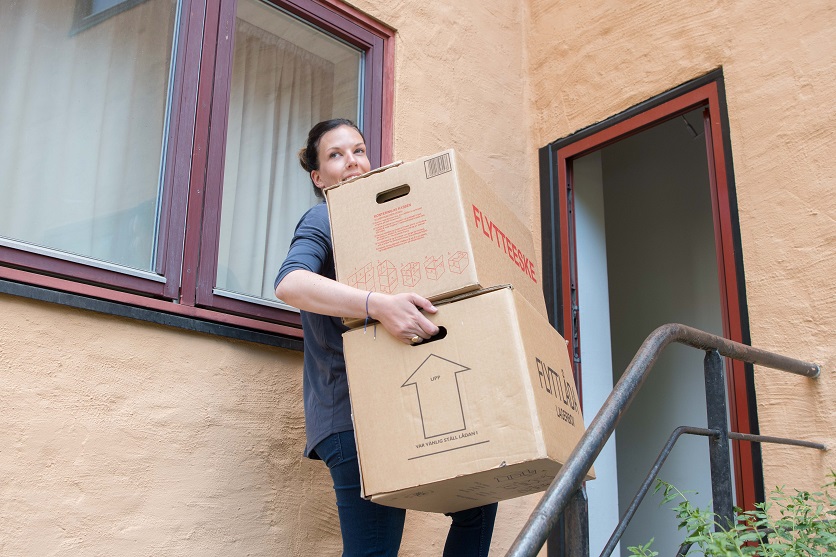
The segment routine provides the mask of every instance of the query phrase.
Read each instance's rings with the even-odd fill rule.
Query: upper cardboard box
[[[451,149],[438,154],[381,169],[326,190],[333,240],[337,280],[363,290],[390,293],[413,291],[431,300],[437,300],[465,292],[502,284],[512,284],[542,315],[546,316],[540,266],[534,260],[534,246],[532,234],[463,160]]]

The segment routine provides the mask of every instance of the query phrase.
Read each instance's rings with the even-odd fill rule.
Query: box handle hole
[[[376,200],[378,204],[383,204],[401,197],[408,195],[410,191],[410,186],[406,184],[387,190],[377,194]]]
[[[412,345],[413,346],[419,346],[434,342],[445,338],[447,334],[447,329],[441,325],[437,334],[425,340],[420,343]]]

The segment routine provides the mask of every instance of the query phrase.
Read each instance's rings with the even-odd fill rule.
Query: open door
[[[624,344],[629,341],[630,358],[651,330],[673,319],[748,344],[749,338],[739,234],[721,72],[717,71],[541,149],[544,288],[551,321],[570,343],[574,358],[576,379],[586,415],[590,421],[612,384],[623,370]],[[727,360],[730,424],[732,431],[758,433],[752,366]],[[749,509],[764,497],[759,445],[736,441],[731,447],[737,506]],[[638,420],[621,440],[616,432],[617,447],[601,453],[618,472],[618,481],[602,489],[633,494],[639,485],[624,485],[634,447],[626,444],[649,423]],[[680,381],[660,386],[646,408],[631,407],[627,414],[650,412],[666,393],[682,397],[690,387]],[[608,537],[614,523],[599,532],[590,524],[591,538]],[[595,501],[593,481],[589,487],[591,517]],[[600,478],[608,463],[595,464]],[[602,355],[613,367],[605,371]],[[696,271],[690,268],[695,260],[702,262]],[[677,286],[691,288],[679,295]],[[647,326],[655,318],[667,320]],[[707,448],[698,448],[707,460]],[[676,370],[683,362],[670,362]],[[637,328],[640,338],[637,342],[633,334]],[[702,383],[701,366],[696,370]],[[637,471],[643,477],[647,469]]]

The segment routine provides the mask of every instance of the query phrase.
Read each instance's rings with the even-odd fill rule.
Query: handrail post
[[[725,380],[722,360],[717,350],[713,349],[706,351],[704,362],[707,416],[707,427],[719,433],[716,437],[709,437],[709,450],[713,505],[714,511],[724,529],[733,523],[733,512],[730,452]]]
[[[589,529],[588,500],[585,488],[582,484],[571,497],[562,513],[557,526],[552,533],[547,544],[547,557],[589,557]]]

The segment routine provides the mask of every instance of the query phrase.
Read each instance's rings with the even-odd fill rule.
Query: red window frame
[[[17,282],[233,326],[301,338],[299,313],[214,295],[225,141],[235,16],[238,0],[182,0],[175,66],[160,218],[160,237],[155,268],[159,281],[0,245],[0,278]],[[373,164],[387,164],[392,159],[394,31],[364,14],[336,0],[268,0],[275,5],[365,51],[364,130]]]

